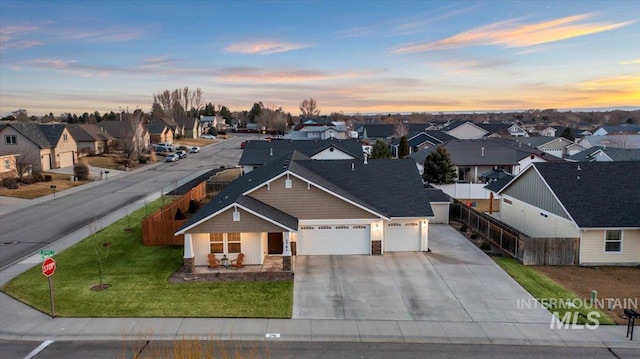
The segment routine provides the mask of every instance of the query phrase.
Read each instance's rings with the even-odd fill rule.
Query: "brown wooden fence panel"
[[[143,219],[143,245],[184,245],[184,235],[174,236],[174,234],[187,220],[176,220],[175,218],[178,208],[183,214],[188,211],[190,201],[195,200],[200,201],[206,197],[206,187],[204,182],[203,182],[178,199],[167,205]]]
[[[450,219],[464,223],[469,228],[491,242],[505,253],[511,256],[526,265],[573,265],[578,264],[579,248],[579,238],[531,238],[511,227],[484,213],[480,213],[458,201],[454,201],[450,210]]]

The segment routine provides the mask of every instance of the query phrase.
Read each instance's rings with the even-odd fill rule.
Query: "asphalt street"
[[[640,352],[635,349],[582,348],[554,346],[477,345],[471,344],[421,344],[399,343],[315,342],[284,342],[270,341],[266,342],[236,341],[153,341],[139,340],[137,341],[54,342],[45,347],[33,357],[40,359],[82,359],[90,357],[94,359],[131,358],[174,358],[174,348],[182,348],[182,352],[194,354],[200,352],[210,354],[201,357],[277,358],[324,359],[330,358],[353,359],[368,358],[372,359],[447,358],[507,359],[514,358],[546,359],[563,358],[600,359],[625,359],[638,358]],[[0,358],[27,358],[42,343],[20,341],[10,342],[0,341]]]
[[[100,230],[103,226],[101,219],[110,214],[119,211],[125,216],[131,204],[154,193],[171,191],[191,177],[215,168],[237,164],[241,152],[239,144],[246,138],[236,137],[201,148],[201,153],[190,155],[187,159],[172,163],[161,162],[139,170],[125,176],[121,176],[91,184],[86,188],[67,194],[59,194],[57,198],[20,209],[0,216],[0,270],[11,264],[27,256],[71,233],[92,223]]]

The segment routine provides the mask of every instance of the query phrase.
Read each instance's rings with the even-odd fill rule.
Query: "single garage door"
[[[67,167],[75,165],[74,164],[73,152],[63,152],[65,153],[60,153],[60,167],[62,168]]]
[[[333,255],[370,254],[370,232],[369,225],[318,225],[314,226],[300,226],[297,236],[297,240],[296,249],[297,255]]]
[[[387,223],[385,230],[385,252],[420,251],[420,225],[419,221],[401,221],[395,222]]]

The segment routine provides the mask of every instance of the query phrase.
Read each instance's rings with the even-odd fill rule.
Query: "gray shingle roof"
[[[115,138],[102,130],[99,125],[93,124],[70,124],[66,126],[73,138],[78,142],[89,142],[109,140],[114,140]]]
[[[55,147],[59,141],[61,135],[65,128],[65,124],[43,124],[28,122],[14,122],[6,124],[6,125],[11,127],[24,136],[28,138],[40,148],[48,148]]]
[[[640,162],[633,161],[629,162],[598,162],[576,163],[569,162],[547,163],[533,163],[535,167],[580,228],[611,228],[640,227],[640,186],[638,180],[640,172]]]
[[[450,196],[445,193],[440,189],[436,188],[426,188],[425,191],[427,195],[427,197],[430,203],[446,202],[450,202],[451,200]]]
[[[190,117],[186,118],[176,118],[174,121],[179,124],[183,126],[184,126],[185,129],[192,129],[194,128],[196,123],[198,120],[194,117]]]
[[[567,158],[568,161],[583,162],[590,162],[597,161],[597,156],[606,155],[614,161],[640,161],[640,149],[607,148],[598,146],[595,146],[588,149],[586,149]]]
[[[362,145],[358,140],[352,139],[344,140],[332,139],[326,140],[285,140],[263,141],[247,141],[241,157],[238,164],[242,166],[248,165],[257,166],[263,165],[278,157],[289,153],[293,151],[297,151],[309,157],[331,147],[336,148],[358,159],[363,159],[363,153]]]
[[[359,205],[385,217],[429,217],[433,216],[428,197],[413,161],[409,160],[372,160],[365,164],[360,160],[335,160],[329,161],[313,160],[298,152],[290,152],[275,158],[264,165],[234,181],[185,223],[181,230],[205,219],[212,214],[235,203],[247,206],[259,213],[290,228],[297,229],[297,219],[277,209],[251,198],[247,199],[244,193],[287,171],[306,179]]]
[[[150,134],[162,134],[162,133],[167,127],[165,124],[161,123],[148,123],[150,124],[146,124],[145,127]]]

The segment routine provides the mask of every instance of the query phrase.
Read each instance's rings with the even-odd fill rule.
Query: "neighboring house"
[[[173,132],[173,135],[175,139],[177,139],[185,136],[184,125],[180,124],[173,119],[169,118],[163,118],[153,121],[157,123],[162,123],[169,127]]]
[[[100,154],[106,152],[115,145],[116,139],[112,136],[105,132],[103,128],[96,124],[70,124],[66,126],[77,143],[77,150],[78,154]]]
[[[199,138],[202,133],[199,120],[193,116],[188,118],[175,118],[175,122],[182,126],[184,133],[184,138],[188,138],[192,139]]]
[[[116,147],[124,151],[132,150],[133,151],[140,152],[150,147],[151,143],[149,132],[143,126],[142,122],[123,120],[125,121],[103,121],[98,124],[103,130],[116,139]]]
[[[640,161],[640,149],[609,148],[603,147],[596,146],[586,149],[565,159],[568,161],[577,162],[600,162],[623,161]]]
[[[175,234],[185,234],[184,260],[187,267],[206,265],[208,254],[213,252],[231,259],[243,252],[247,264],[262,264],[266,255],[283,255],[283,266],[288,267],[291,255],[375,255],[387,252],[428,250],[428,223],[433,214],[423,186],[412,160],[377,160],[366,163],[359,160],[344,160],[324,161],[314,160],[297,152],[293,152],[280,157],[246,175],[239,177],[188,220]]]
[[[580,138],[586,135],[591,135],[590,131],[581,131],[576,128],[569,127],[559,126],[549,126],[540,131],[540,136],[549,137],[560,137],[564,132],[568,127],[571,132],[574,138]]]
[[[580,145],[563,137],[552,137],[538,136],[536,137],[529,137],[525,139],[521,139],[520,141],[528,146],[532,147],[559,158],[564,158],[575,154],[585,149]]]
[[[20,161],[27,161],[32,162],[32,170],[37,171],[46,171],[53,168],[58,168],[71,166],[75,164],[77,159],[77,146],[76,142],[64,124],[43,124],[28,122],[11,122],[0,125],[0,136],[3,140],[0,144],[0,154],[13,154],[18,153],[20,156]]]
[[[267,141],[246,141],[244,150],[239,162],[244,174],[248,173],[257,168],[285,154],[293,151],[297,151],[304,155],[317,160],[334,160],[355,159],[359,160],[363,159],[363,148],[361,143],[356,139],[347,140],[329,139],[328,140],[308,141],[279,140]]]
[[[393,138],[398,138],[396,131],[397,129],[395,124],[365,124],[360,126],[356,127],[356,131],[361,139],[372,143],[379,139],[381,139],[387,142]],[[406,129],[406,133],[415,133],[423,131],[430,125],[427,124],[402,124]]]
[[[441,131],[435,130],[426,131],[426,130],[407,135],[407,140],[409,147],[409,154],[417,152],[430,147],[435,146],[449,140],[455,139],[455,138]],[[391,142],[390,147],[392,156],[398,157],[399,146],[402,138],[396,138]]]
[[[478,123],[477,126],[487,131],[490,137],[529,137],[528,132],[521,127],[516,124],[512,123],[494,122],[484,122],[482,123]]]
[[[173,143],[173,131],[167,126],[163,123],[149,123],[145,125],[145,128],[149,134],[150,138],[150,142],[153,144],[164,143]]]
[[[603,126],[599,128],[595,131],[593,133],[594,136],[617,135],[640,135],[640,125],[635,125],[627,124],[629,125],[607,126]]]
[[[442,131],[458,139],[468,140],[469,139],[481,139],[489,136],[491,132],[470,121],[453,121],[448,125],[443,128],[442,127]]]
[[[534,238],[579,238],[579,265],[640,265],[640,188],[637,175],[640,171],[640,162],[596,162],[578,163],[568,162],[546,163],[534,163],[498,192],[502,198],[500,209],[501,221]]]
[[[218,127],[218,121],[217,116],[201,116],[199,123],[201,131],[201,134],[206,134],[210,128],[215,128],[217,131]]]
[[[456,167],[458,182],[465,183],[486,183],[486,179],[482,178],[482,174],[489,172],[496,168],[502,168],[506,173],[516,174],[532,162],[544,162],[554,159],[540,151],[512,140],[498,139],[484,139],[482,140],[449,140],[439,145],[422,150],[409,156],[414,159],[420,174],[422,174],[424,161],[428,155],[440,146],[444,147],[449,153],[451,160]]]
[[[12,178],[17,176],[16,165],[16,157],[20,157],[18,153],[12,153],[8,154],[0,154],[0,179],[7,178]]]
[[[636,149],[640,148],[640,135],[626,134],[617,134],[615,135],[599,135],[586,136],[578,141],[578,144],[585,148],[590,148],[594,146],[620,148]]]
[[[319,125],[311,124],[309,125],[302,125],[296,126],[296,128],[285,135],[284,138],[294,140],[314,140],[339,139],[349,139],[349,133],[346,128],[346,126],[324,125]]]

